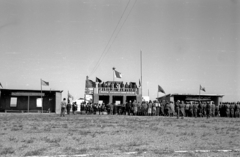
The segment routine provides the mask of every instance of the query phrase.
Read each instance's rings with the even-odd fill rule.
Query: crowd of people
[[[60,116],[62,117],[63,116],[64,118],[65,114],[71,115],[70,114],[71,109],[72,111],[72,112],[75,116],[77,109],[77,104],[78,103],[74,102],[71,104],[69,101],[67,104],[66,99],[67,98],[63,98],[63,101],[61,103],[61,111]]]
[[[207,117],[205,118],[214,117],[240,117],[240,102],[234,103],[236,102],[222,102],[218,105],[213,102],[215,101],[183,101],[177,100],[176,102],[170,101],[158,102],[157,100],[148,102],[144,101],[141,103],[134,100],[128,102],[124,104],[116,104],[112,103],[106,104],[102,103],[100,104],[88,102],[88,103],[85,102],[81,103],[80,108],[81,113],[90,114],[97,114],[102,115],[100,114],[119,115],[126,115],[149,116],[176,116],[177,118],[182,117],[180,118],[189,117]],[[66,103],[64,104],[62,101],[62,107],[66,109],[68,114],[70,114],[71,105]],[[74,103],[72,106],[72,110],[75,115],[77,109],[77,105]]]

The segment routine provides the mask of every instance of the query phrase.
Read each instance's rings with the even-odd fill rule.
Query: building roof
[[[28,91],[39,92],[43,91],[41,92],[61,92],[62,94],[63,90],[43,90],[37,89],[39,90],[35,89],[11,89],[1,88],[0,91]]]
[[[199,94],[201,95],[197,94],[186,94],[172,93],[174,94],[169,94],[159,97],[155,98],[157,99],[170,96],[211,96],[222,97],[225,95],[221,94]]]

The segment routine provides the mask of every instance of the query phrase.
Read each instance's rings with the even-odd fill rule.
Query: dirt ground
[[[194,118],[176,119],[176,117],[170,117],[134,116],[112,115],[66,115],[66,117],[61,117],[56,114],[38,114],[34,113],[30,114],[26,113],[0,113],[0,156],[56,156],[65,155],[70,156],[84,154],[92,154],[90,156],[161,156],[166,157],[171,156],[178,157],[183,156],[191,157],[218,156],[222,157],[229,156],[240,156],[240,141],[240,119],[230,118]],[[196,150],[210,150],[210,152],[205,153],[193,152]],[[218,152],[218,150],[237,150],[229,152]],[[191,151],[186,153],[174,152],[184,150]]]

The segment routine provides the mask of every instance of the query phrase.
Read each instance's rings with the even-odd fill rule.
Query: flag
[[[165,92],[161,86],[159,84],[158,87],[158,92],[161,92],[165,94]]]
[[[200,85],[200,90],[204,91],[205,92],[206,92],[205,88]]]
[[[86,88],[95,88],[96,87],[96,83],[91,80],[86,80]]]
[[[115,77],[118,78],[122,78],[122,77],[121,73],[115,70]]]
[[[141,86],[141,82],[139,78],[139,89]]]
[[[0,82],[0,86],[3,88],[2,84]]]
[[[41,85],[45,86],[49,86],[49,82],[48,82],[41,80]]]
[[[74,99],[74,98],[68,91],[68,98],[70,98]]]
[[[102,80],[96,77],[96,82],[97,82],[101,83],[102,81]]]

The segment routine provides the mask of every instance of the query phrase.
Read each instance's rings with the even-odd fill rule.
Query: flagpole
[[[200,96],[201,88],[200,90],[201,86],[200,84],[199,93],[199,103],[200,101]]]
[[[114,75],[115,67],[113,67],[113,82],[114,80]]]
[[[141,78],[141,96],[143,94],[142,91],[143,87],[142,78],[142,51],[140,51],[140,64]],[[142,99],[142,98],[141,97],[141,99]]]
[[[41,92],[41,97],[42,109],[42,114],[43,112],[43,106],[42,93],[42,79],[40,79]]]

